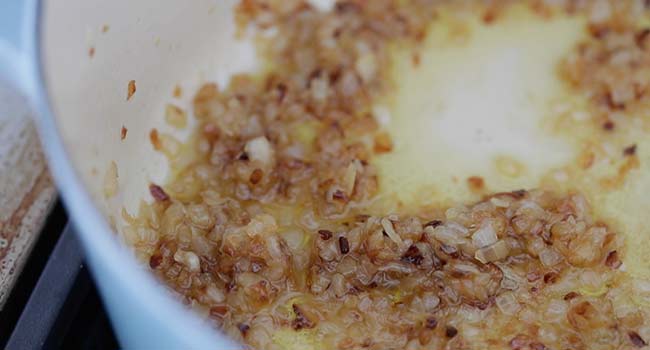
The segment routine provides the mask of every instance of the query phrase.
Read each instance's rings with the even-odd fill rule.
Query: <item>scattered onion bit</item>
[[[425,326],[428,329],[434,329],[436,328],[438,323],[437,319],[433,317],[430,317],[426,319]]]
[[[612,131],[614,129],[615,125],[613,121],[609,120],[608,120],[603,123],[603,129],[607,131]]]
[[[128,84],[127,91],[127,101],[130,100],[135,93],[136,91],[136,81],[134,80],[130,80]]]
[[[438,226],[442,225],[443,222],[440,220],[434,220],[427,222],[424,226],[424,227],[428,227],[429,226],[433,228],[434,228]]]
[[[341,254],[348,254],[349,252],[349,243],[346,237],[341,236],[340,238],[339,236],[339,246]]]
[[[563,298],[563,300],[568,301],[580,296],[580,294],[572,291],[572,292],[567,293]]]
[[[632,156],[636,154],[637,147],[636,143],[625,148],[623,152],[624,156]]]
[[[451,326],[446,326],[445,331],[445,335],[446,337],[451,338],[455,337],[458,333],[458,331],[455,327]]]
[[[257,168],[255,169],[254,169],[249,178],[249,182],[254,185],[258,184],[262,179],[263,175],[263,171],[261,169]]]
[[[393,150],[393,143],[391,138],[389,134],[385,132],[380,132],[375,136],[374,141],[374,151],[377,153],[387,153]]]
[[[162,144],[160,139],[159,134],[156,128],[152,128],[149,134],[150,141],[155,150],[161,150],[162,148]]]
[[[165,191],[159,186],[154,184],[150,184],[149,189],[152,196],[156,201],[161,202],[169,200],[169,197]]]
[[[292,307],[294,312],[296,316],[291,324],[293,329],[296,330],[314,328],[316,324],[308,318],[303,311],[297,304],[293,304]]]
[[[621,260],[619,259],[618,254],[616,250],[612,250],[614,251],[609,252],[606,258],[605,265],[613,269],[618,269],[622,264]]]
[[[95,47],[90,47],[88,51],[88,56],[91,58],[93,58],[95,54]]]
[[[180,85],[175,85],[174,90],[173,88],[172,96],[175,98],[181,98],[182,96],[182,89]]]
[[[329,240],[332,236],[332,232],[328,230],[322,229],[320,230],[318,230],[319,235],[322,240]]]
[[[402,261],[408,263],[412,264],[417,266],[421,264],[424,259],[419,249],[415,245],[411,245],[404,254],[401,258]]]
[[[157,254],[153,254],[155,255],[152,255],[149,261],[149,265],[152,269],[156,269],[162,263],[163,259],[162,255]]]
[[[633,331],[629,331],[628,334],[630,340],[636,347],[641,348],[647,346],[647,343],[637,332]]]
[[[250,326],[244,323],[239,323],[237,326],[243,337],[247,337],[245,336],[247,335],[249,330],[250,330]]]
[[[469,188],[472,192],[481,192],[485,187],[484,180],[482,177],[478,176],[472,176],[467,179],[467,183]]]

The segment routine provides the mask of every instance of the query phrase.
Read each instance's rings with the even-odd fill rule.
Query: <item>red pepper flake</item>
[[[425,323],[425,327],[428,329],[434,329],[436,328],[438,323],[437,319],[433,317],[430,317],[426,319]]]
[[[127,101],[131,99],[135,93],[136,91],[136,81],[134,80],[130,80],[128,84],[127,91]]]
[[[424,227],[431,226],[433,228],[437,227],[438,226],[442,225],[443,222],[440,220],[433,220],[429,222],[427,222],[424,226]]]
[[[631,341],[635,346],[639,348],[647,346],[647,342],[636,332],[635,331],[631,331],[627,333]]]
[[[636,143],[625,148],[623,152],[624,156],[632,156],[636,154],[636,152],[637,148]]]
[[[156,269],[161,264],[163,260],[163,256],[158,254],[155,254],[151,256],[149,261],[149,265],[151,269]]]
[[[615,127],[614,121],[608,120],[607,121],[603,123],[603,129],[607,131],[612,131]]]
[[[90,47],[88,51],[88,56],[91,58],[93,58],[95,54],[95,49],[94,47]]]
[[[605,262],[606,266],[607,266],[613,269],[618,269],[622,264],[621,260],[619,259],[618,254],[616,250],[612,250],[614,251],[609,252],[606,258]]]
[[[408,263],[410,263],[417,266],[421,264],[424,258],[421,253],[417,246],[413,245],[411,245],[404,254],[401,258],[401,261]]]
[[[239,323],[237,326],[241,333],[243,337],[247,337],[246,336],[250,328],[250,326],[244,323]]]
[[[458,331],[455,327],[451,326],[446,326],[445,333],[446,337],[451,338],[455,337],[458,333]]]
[[[121,128],[120,135],[120,139],[123,140],[126,138],[128,131],[128,129],[126,127],[122,126]]]
[[[565,301],[568,301],[580,296],[580,294],[572,291],[572,292],[567,293],[563,298]]]
[[[249,178],[250,183],[254,185],[258,184],[262,179],[263,175],[263,171],[262,170],[257,168],[258,169],[253,170]]]
[[[322,240],[329,240],[332,236],[332,232],[328,230],[322,229],[320,230],[318,230],[319,235]]]
[[[294,330],[307,329],[315,327],[315,323],[308,319],[303,311],[297,304],[293,304],[292,306],[293,310],[296,315],[296,318],[292,321],[291,325]]]
[[[161,202],[169,200],[169,197],[163,189],[159,186],[154,184],[150,184],[149,189],[152,196],[155,200]]]
[[[349,244],[348,239],[342,236],[340,237],[339,238],[339,246],[341,254],[345,254],[349,253]]]

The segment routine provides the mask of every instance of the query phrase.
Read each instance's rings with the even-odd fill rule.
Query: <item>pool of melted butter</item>
[[[605,133],[590,116],[586,99],[563,83],[557,72],[558,65],[587,35],[585,18],[557,14],[547,19],[534,15],[527,8],[515,6],[499,16],[494,23],[484,24],[476,14],[441,13],[439,19],[433,23],[420,51],[396,49],[392,70],[396,92],[376,107],[382,111],[380,122],[393,138],[394,150],[378,157],[372,162],[379,168],[380,194],[374,205],[377,211],[412,212],[417,208],[475,201],[488,193],[521,189],[542,188],[560,191],[579,191],[587,197],[598,220],[605,222],[625,239],[624,269],[636,278],[650,278],[650,234],[646,218],[650,208],[650,128],[636,115],[618,121],[616,133]],[[625,161],[621,149],[632,143],[636,143],[639,166],[617,181],[615,175]],[[468,177],[480,177],[484,183],[484,189],[470,189]],[[584,167],[585,158],[594,160],[592,165]]]

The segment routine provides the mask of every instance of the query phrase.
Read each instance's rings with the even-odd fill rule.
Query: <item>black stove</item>
[[[96,288],[83,259],[83,252],[63,207],[59,201],[52,210],[29,258],[10,294],[4,307],[0,312],[0,349],[117,349],[118,344]]]

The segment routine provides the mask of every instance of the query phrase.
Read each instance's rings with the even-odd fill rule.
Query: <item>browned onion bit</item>
[[[260,169],[254,169],[249,178],[250,183],[254,185],[259,183],[262,179],[263,175],[263,171]]]
[[[349,252],[349,243],[346,237],[341,236],[340,238],[339,236],[339,246],[341,254],[348,254]]]
[[[572,291],[568,293],[562,298],[566,301],[572,300],[573,299],[579,296],[580,296],[580,294]]]
[[[169,200],[169,197],[165,191],[159,186],[154,184],[150,184],[149,189],[152,196],[156,201],[161,202]]]
[[[455,327],[447,325],[445,329],[445,336],[449,338],[453,338],[454,337],[458,334],[458,330]]]
[[[605,262],[606,266],[607,266],[613,269],[618,269],[622,264],[621,260],[619,259],[618,254],[616,250],[612,250],[614,251],[609,252],[606,258]]]
[[[419,249],[415,245],[411,245],[407,250],[403,256],[402,255],[401,259],[403,262],[410,263],[416,265],[416,266],[421,264],[424,258],[421,253]]]
[[[315,327],[315,323],[306,317],[305,313],[302,310],[297,304],[293,304],[292,307],[293,310],[296,315],[295,319],[291,323],[293,330],[307,329]]]
[[[163,259],[162,255],[157,254],[153,254],[155,255],[152,255],[149,261],[149,265],[152,269],[156,269],[162,263]]]
[[[624,156],[632,156],[636,154],[637,147],[636,144],[634,144],[624,148],[623,152]]]
[[[647,346],[647,343],[637,332],[633,331],[628,331],[628,336],[630,340],[636,347],[641,348]]]
[[[241,334],[244,338],[247,335],[249,330],[250,330],[250,326],[244,323],[239,323],[237,326],[237,327],[241,333]]]
[[[322,240],[328,240],[332,237],[333,233],[331,231],[323,229],[319,230],[318,231],[319,235]]]
[[[544,275],[543,279],[545,284],[551,284],[555,283],[558,279],[559,275],[557,273],[553,272],[549,272]]]
[[[433,317],[430,317],[426,319],[425,326],[428,329],[434,329],[436,328],[438,323],[437,319]]]
[[[425,227],[430,226],[434,228],[439,226],[442,225],[443,222],[440,220],[433,220],[428,222],[423,226]]]

